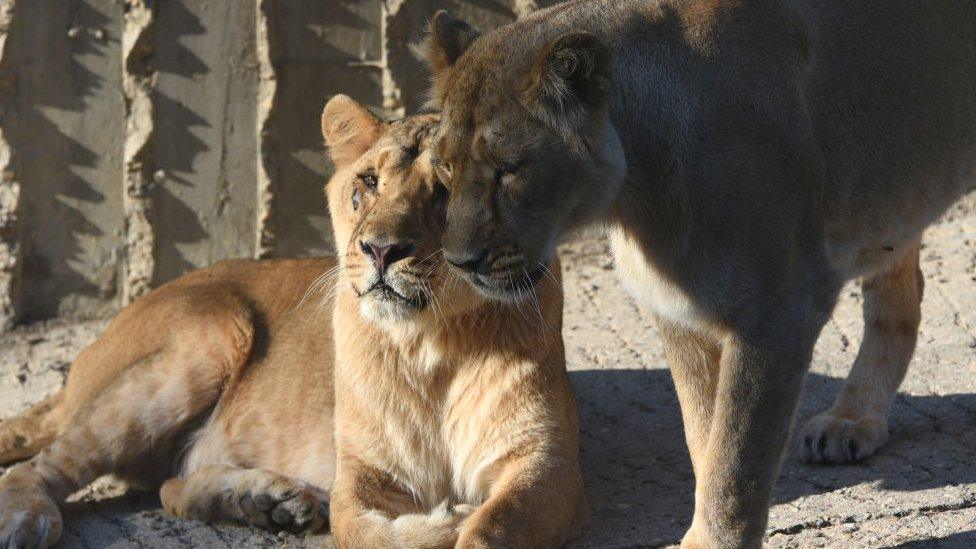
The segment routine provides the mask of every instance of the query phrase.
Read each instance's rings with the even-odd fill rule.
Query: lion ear
[[[382,121],[374,115],[364,106],[346,95],[338,94],[331,99],[323,109],[321,121],[322,133],[334,164],[339,168],[359,158],[377,141],[381,133]]]
[[[584,32],[570,32],[562,35],[552,41],[538,53],[523,84],[522,103],[538,117],[565,135],[570,135],[583,126],[589,113],[602,106],[610,87],[610,50],[596,35]]]
[[[426,37],[420,46],[420,50],[436,78],[453,65],[480,34],[465,22],[456,18],[445,10],[440,10],[435,13],[429,24]]]

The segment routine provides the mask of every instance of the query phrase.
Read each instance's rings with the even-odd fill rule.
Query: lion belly
[[[870,275],[886,268],[900,256],[899,249],[911,245],[950,205],[976,185],[976,63],[972,30],[976,24],[976,4],[960,0],[892,3],[879,11],[873,3],[820,0],[790,0],[813,35],[813,51],[804,92],[812,126],[826,169],[825,216],[828,260],[835,271],[847,278]]]

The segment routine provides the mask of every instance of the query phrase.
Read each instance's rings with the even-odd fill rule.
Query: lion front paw
[[[802,457],[807,463],[830,464],[842,464],[858,462],[872,456],[888,439],[887,421],[883,418],[868,417],[857,419],[851,419],[834,416],[828,412],[815,416],[808,421],[803,430],[802,443]]]
[[[56,503],[39,487],[23,478],[23,471],[16,467],[6,473],[0,480],[0,547],[5,549],[36,548],[47,548],[57,542],[62,533],[62,518]]]
[[[271,530],[286,530],[294,532],[310,531],[317,532],[325,526],[327,512],[316,496],[293,480],[275,475],[269,476],[256,483],[240,497],[240,507],[249,524]]]

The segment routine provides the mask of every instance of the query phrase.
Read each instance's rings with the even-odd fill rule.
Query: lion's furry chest
[[[410,371],[389,372],[365,385],[361,383],[338,402],[340,419],[338,444],[352,450],[359,460],[390,475],[397,485],[424,507],[433,507],[443,502],[479,504],[486,499],[497,472],[493,465],[531,437],[533,426],[542,423],[534,406],[513,407],[511,390],[526,374],[518,368],[489,364],[451,366],[439,364],[418,371],[412,363]]]
[[[700,309],[684,291],[655,269],[645,256],[640,247],[635,241],[629,238],[619,229],[610,230],[610,236],[618,279],[626,291],[641,305],[649,308],[656,314],[672,322],[688,327],[697,327],[701,325],[704,317]]]

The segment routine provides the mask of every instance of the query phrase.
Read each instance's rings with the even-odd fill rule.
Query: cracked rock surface
[[[774,495],[767,540],[770,547],[976,547],[976,194],[970,193],[927,232],[921,257],[926,286],[919,346],[891,413],[891,439],[876,456],[858,465],[830,467],[803,465],[794,450],[786,457]],[[692,515],[693,480],[682,433],[678,405],[652,318],[637,308],[617,286],[604,240],[583,236],[562,249],[567,295],[564,333],[567,357],[581,412],[583,468],[592,515],[589,530],[573,547],[667,546],[678,542]],[[65,511],[64,547],[249,547],[330,545],[327,535],[305,539],[287,534],[275,535],[232,526],[212,526],[174,519],[161,512],[156,495],[126,490],[106,479],[76,495]],[[60,387],[72,357],[98,334],[103,321],[55,321],[24,327],[0,337],[0,418],[12,415]],[[860,290],[849,284],[818,345],[797,418],[798,423],[829,406],[855,357],[861,336]]]

